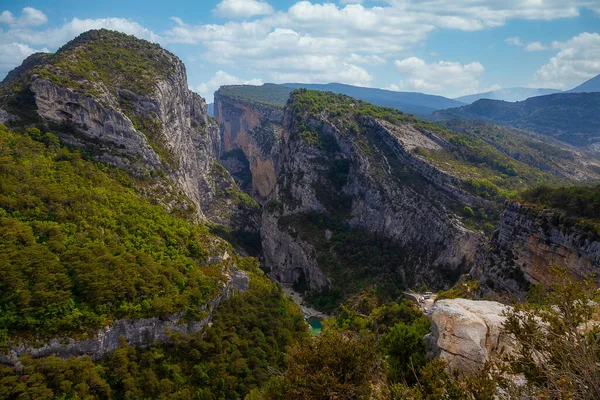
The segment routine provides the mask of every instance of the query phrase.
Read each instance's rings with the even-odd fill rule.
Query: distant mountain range
[[[514,103],[496,100],[481,99],[472,104],[457,108],[437,111],[433,114],[434,119],[482,120],[528,130],[560,140],[573,145],[585,147],[590,146],[600,148],[600,93],[558,93],[550,95],[533,97],[523,101]]]
[[[458,107],[465,104],[463,102],[447,98],[446,97],[415,92],[399,92],[374,88],[360,87],[337,83],[320,84],[286,83],[284,86],[295,89],[300,88],[304,88],[321,91],[329,91],[334,93],[343,94],[380,106],[391,107],[410,114],[427,115],[437,110]]]
[[[336,83],[320,84],[294,83],[277,84],[267,83],[261,86],[240,85],[222,87],[226,88],[232,88],[236,93],[225,93],[243,98],[247,97],[251,101],[283,107],[293,89],[302,88],[321,91],[327,91],[339,94],[344,94],[376,105],[394,108],[406,113],[424,116],[428,116],[440,110],[452,109],[471,104],[483,99],[510,102],[521,102],[536,97],[562,93],[600,92],[600,75],[567,92],[554,89],[517,87],[497,90],[464,96],[452,99],[436,95],[432,95],[416,92],[401,92]],[[208,105],[208,115],[214,116],[213,103]],[[452,111],[443,115],[456,113]]]
[[[478,100],[483,99],[500,100],[512,102],[521,101],[525,100],[531,97],[552,94],[560,92],[560,90],[552,89],[527,88],[521,87],[516,87],[514,88],[501,89],[482,93],[474,94],[455,98],[455,100],[468,104],[470,104]]]
[[[600,92],[600,75],[597,76],[587,81],[573,89],[568,92],[574,93],[595,92]]]
[[[210,117],[214,117],[214,103],[211,103],[207,104],[207,113]]]

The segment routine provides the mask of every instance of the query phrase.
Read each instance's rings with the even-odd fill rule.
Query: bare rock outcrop
[[[496,353],[513,351],[517,347],[511,336],[503,332],[503,324],[505,320],[503,313],[509,307],[497,302],[460,299],[451,300],[441,300],[435,303],[429,315],[431,322],[431,333],[425,336],[429,357],[439,356],[447,362],[449,369],[465,372],[475,372],[481,369],[486,361]]]

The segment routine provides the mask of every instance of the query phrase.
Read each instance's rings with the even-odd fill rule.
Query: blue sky
[[[600,0],[348,0],[330,1],[266,0],[126,1],[106,0],[101,2],[63,0],[23,1],[4,0],[0,8],[0,78],[34,51],[53,51],[83,31],[104,27],[118,30],[159,43],[180,57],[187,66],[189,87],[211,100],[213,91],[223,84],[278,82],[344,83],[406,91],[417,91],[453,97],[495,89],[521,86],[569,89],[600,73]]]

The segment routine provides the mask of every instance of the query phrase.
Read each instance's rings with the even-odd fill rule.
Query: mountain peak
[[[600,92],[600,74],[599,74],[571,90],[569,92],[575,93],[596,92]]]

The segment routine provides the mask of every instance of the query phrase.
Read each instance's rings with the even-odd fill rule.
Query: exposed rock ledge
[[[430,357],[439,356],[447,362],[450,370],[456,369],[465,372],[474,372],[480,370],[493,353],[502,351],[506,352],[515,350],[516,346],[510,335],[502,332],[502,325],[506,318],[501,314],[510,307],[497,302],[487,301],[476,301],[464,299],[455,299],[451,300],[441,300],[435,303],[429,315],[431,322],[431,333],[425,337]]]
[[[199,332],[210,322],[213,312],[223,301],[228,300],[235,292],[245,292],[249,286],[248,274],[233,268],[218,296],[209,302],[205,307],[207,314],[203,320],[180,323],[183,313],[172,314],[160,319],[156,317],[145,319],[126,319],[118,320],[98,333],[93,339],[79,340],[60,338],[53,338],[40,347],[35,347],[24,345],[12,347],[9,353],[0,355],[0,363],[14,365],[18,363],[18,358],[24,355],[28,355],[37,358],[55,355],[62,358],[68,358],[76,356],[91,355],[94,360],[103,358],[118,348],[120,337],[124,337],[130,346],[143,347],[148,346],[155,342],[166,342],[170,340],[169,333],[176,333],[189,334]]]

